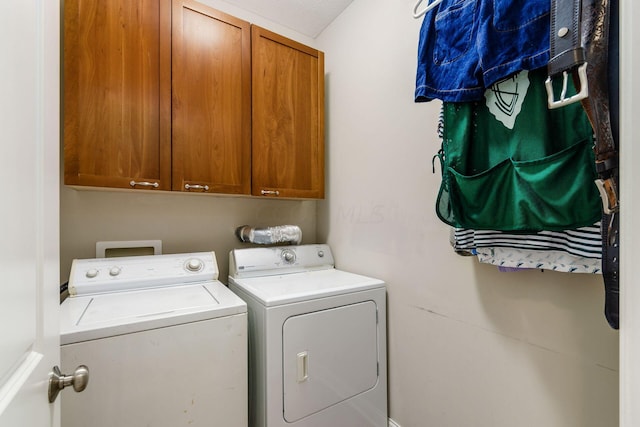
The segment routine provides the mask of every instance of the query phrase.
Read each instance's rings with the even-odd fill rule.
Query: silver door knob
[[[86,388],[89,380],[89,369],[84,365],[80,365],[75,370],[72,375],[61,374],[60,370],[58,366],[54,366],[52,375],[49,380],[49,386],[48,395],[50,403],[54,402],[57,397],[59,392],[65,388],[71,385],[76,392],[81,392]]]

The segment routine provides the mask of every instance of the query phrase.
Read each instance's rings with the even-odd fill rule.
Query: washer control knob
[[[294,263],[296,259],[296,255],[294,251],[288,249],[284,249],[286,250],[283,250],[281,256],[285,263],[290,264]]]
[[[323,258],[324,256],[325,255],[323,250],[319,250],[317,254],[319,256],[317,257]]]
[[[93,269],[89,269],[86,273],[86,277],[89,278],[94,278],[98,275],[99,271],[96,269],[92,268]]]
[[[203,267],[203,263],[200,259],[194,258],[190,259],[189,259],[185,265],[185,266],[188,271],[195,272],[200,271]]]
[[[111,276],[115,276],[114,277],[119,275],[121,271],[121,268],[117,266],[114,266],[110,268],[109,273]]]

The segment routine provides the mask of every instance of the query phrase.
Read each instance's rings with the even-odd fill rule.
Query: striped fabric
[[[592,226],[579,228],[574,230],[558,231],[543,231],[533,234],[521,234],[487,230],[454,229],[452,244],[456,251],[467,252],[477,248],[496,247],[546,251],[547,250],[565,252],[578,257],[601,259],[602,251],[602,244],[600,226],[599,222]]]

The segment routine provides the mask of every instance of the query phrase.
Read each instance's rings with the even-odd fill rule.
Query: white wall
[[[637,24],[640,17],[640,8],[637,3],[631,0],[622,0],[620,4],[621,12],[620,69],[621,77],[620,82],[621,92],[620,97],[621,141],[620,145],[621,175],[621,291],[620,382],[620,427],[634,427],[640,425],[640,407],[637,400],[640,395],[640,371],[638,361],[640,357],[640,313],[637,309],[640,305],[640,280],[635,269],[640,263],[640,256],[633,246],[633,242],[640,240],[640,219],[637,214],[640,209],[640,177],[637,166],[640,161],[640,151],[637,145],[637,118],[640,113],[637,100],[640,96],[640,82],[634,78],[640,68],[640,55],[637,48],[637,42],[640,36],[640,29]]]
[[[414,104],[413,99],[419,20],[412,19],[413,0],[357,0],[318,37],[318,47],[326,52],[327,94],[327,200],[318,204],[318,240],[326,240],[333,248],[338,267],[386,279],[388,284],[390,416],[403,427],[601,427],[618,425],[618,333],[609,328],[603,316],[603,286],[600,276],[531,271],[501,274],[493,267],[479,264],[476,260],[455,255],[448,244],[449,229],[433,213],[441,171],[432,174],[431,159],[440,146],[435,132],[439,104]]]

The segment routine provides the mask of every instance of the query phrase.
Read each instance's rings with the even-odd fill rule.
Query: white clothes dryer
[[[383,281],[335,269],[332,253],[328,245],[302,245],[293,246],[247,248],[230,251],[229,287],[247,303],[249,315],[249,383],[249,425],[253,427],[387,427],[386,289]]]
[[[81,393],[66,392],[61,395],[62,425],[66,427],[138,427],[142,426],[173,427],[180,425],[213,425],[246,427],[248,422],[247,323],[247,305],[218,280],[218,266],[213,252],[183,254],[74,260],[69,281],[70,296],[61,305],[61,372],[71,372],[78,364],[89,367],[89,381],[86,390]]]

